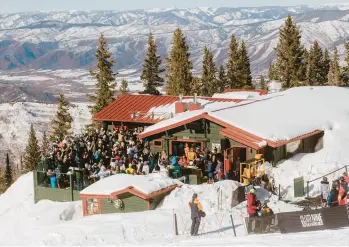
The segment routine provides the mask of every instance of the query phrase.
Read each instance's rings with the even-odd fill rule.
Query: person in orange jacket
[[[346,189],[348,185],[347,184],[344,177],[341,177],[340,182],[339,192],[338,199],[338,204],[339,206],[343,206],[347,204],[347,194]]]
[[[197,236],[200,224],[203,211],[203,208],[199,200],[198,199],[198,195],[195,193],[194,192],[192,199],[189,203],[189,207],[191,210],[191,217],[192,221],[191,230],[190,232],[192,236]]]

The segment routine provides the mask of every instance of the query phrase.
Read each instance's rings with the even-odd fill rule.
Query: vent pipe
[[[181,93],[179,96],[179,100],[182,104],[183,95]]]
[[[194,93],[194,103],[197,103],[197,93]]]

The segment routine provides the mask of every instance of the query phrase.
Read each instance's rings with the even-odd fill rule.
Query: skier
[[[323,177],[323,180],[321,182],[321,193],[322,203],[322,207],[326,207],[327,206],[327,202],[330,191],[330,187],[327,177]]]
[[[203,211],[202,205],[201,204],[198,199],[198,196],[195,192],[192,197],[192,199],[189,203],[189,206],[191,210],[191,217],[192,221],[191,230],[190,232],[192,236],[197,236],[200,224],[201,218]]]

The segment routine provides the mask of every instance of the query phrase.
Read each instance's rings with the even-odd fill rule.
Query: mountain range
[[[237,8],[205,8],[183,9],[164,9],[121,11],[59,11],[6,14],[0,14],[0,70],[27,70],[89,69],[95,67],[95,59],[94,55],[98,44],[98,38],[101,33],[105,35],[117,62],[116,69],[131,69],[140,72],[146,51],[147,36],[151,31],[156,38],[159,54],[165,57],[170,51],[173,31],[179,27],[183,29],[188,41],[195,72],[200,73],[203,50],[206,45],[214,51],[216,63],[220,65],[226,62],[230,38],[233,33],[239,39],[246,39],[252,66],[252,72],[254,76],[264,73],[275,57],[275,48],[277,41],[279,29],[282,25],[286,16],[290,14],[301,29],[303,42],[307,48],[316,39],[321,46],[331,49],[337,46],[342,59],[345,53],[344,46],[349,34],[349,4],[331,4],[314,6]]]

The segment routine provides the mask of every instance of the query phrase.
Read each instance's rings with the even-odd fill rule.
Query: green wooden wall
[[[123,210],[117,209],[112,202],[107,199],[101,199],[102,214],[120,213],[139,212],[143,211],[148,210],[148,206],[147,201],[134,195],[130,193],[127,193],[120,195],[117,197],[123,201],[125,205],[125,209]]]
[[[150,147],[153,152],[160,152],[163,150],[169,151],[169,140],[163,139],[166,137],[175,137],[178,139],[189,139],[193,140],[204,141],[206,146],[211,150],[213,142],[220,144],[223,137],[220,133],[223,127],[212,122],[206,120],[206,128],[207,130],[205,135],[204,131],[198,131],[191,129],[189,124],[175,128],[170,130],[166,133],[165,132],[152,136],[148,137],[147,140],[150,141]],[[154,140],[163,140],[163,148],[158,148],[154,147],[152,141]],[[247,147],[246,146],[234,140],[230,140],[231,146]],[[249,157],[254,157],[254,154],[250,154]],[[255,154],[255,149],[254,152]]]
[[[38,171],[33,171],[34,189],[34,199],[35,203],[36,203],[41,200],[49,200],[59,202],[77,201],[81,200],[79,193],[79,191],[75,190],[71,191],[71,189],[70,188],[66,189],[57,189],[59,188],[54,189],[49,187],[45,187],[40,185],[43,178],[43,173],[37,172]]]
[[[152,210],[156,209],[156,208],[160,203],[169,193],[165,194],[163,194],[155,197],[151,199],[150,209]]]

